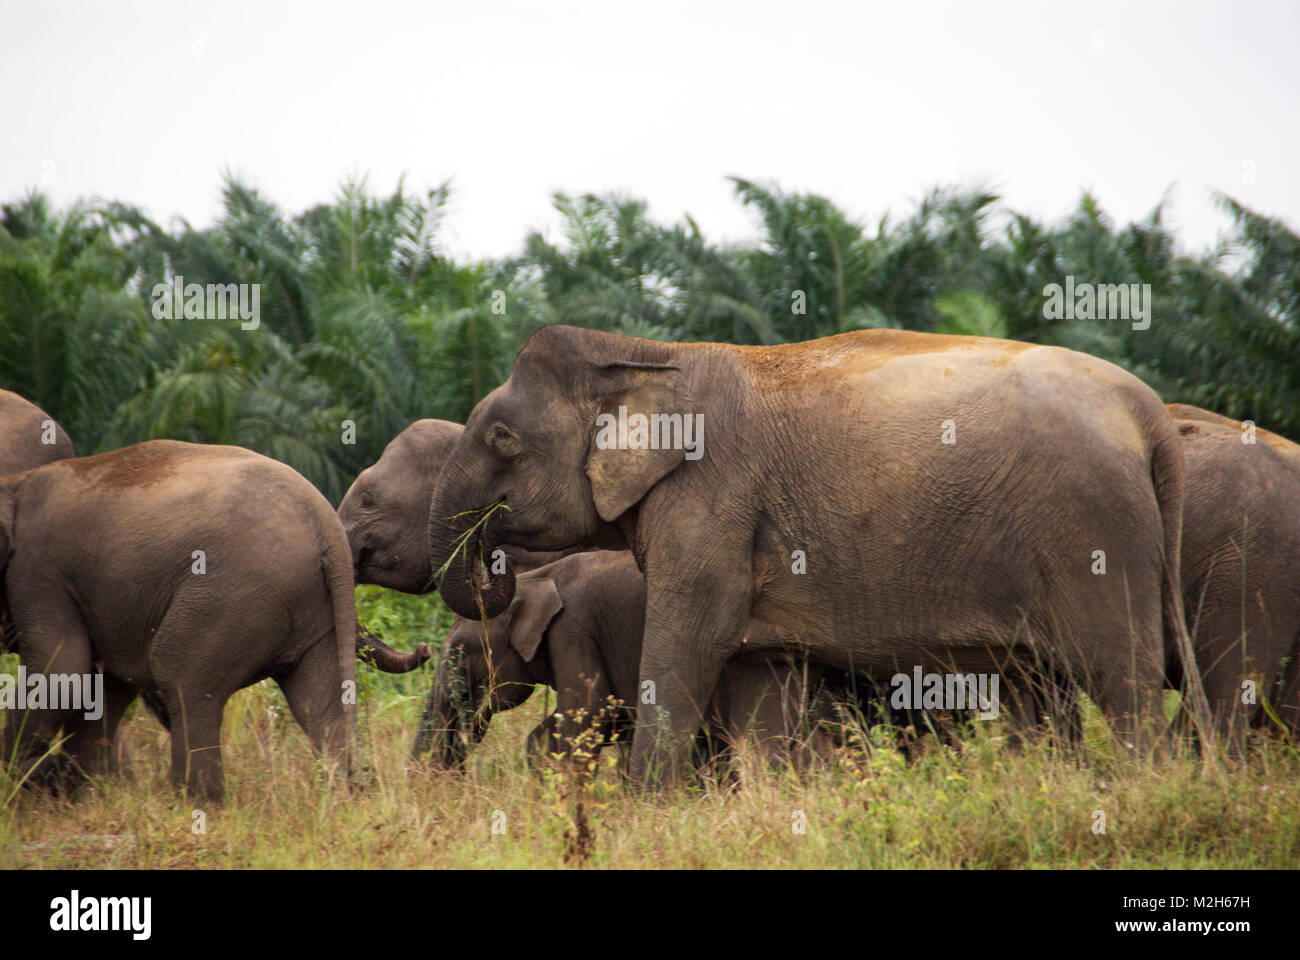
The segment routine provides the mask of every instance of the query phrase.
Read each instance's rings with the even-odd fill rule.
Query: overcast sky
[[[219,213],[220,172],[229,166],[291,213],[330,199],[349,172],[368,173],[372,189],[390,191],[402,173],[414,189],[453,179],[453,208],[442,240],[453,256],[493,256],[517,252],[529,228],[555,232],[550,193],[621,191],[648,199],[654,217],[673,221],[689,211],[715,241],[754,236],[757,228],[724,177],[737,175],[824,194],[864,222],[907,211],[932,185],[991,185],[1016,209],[1053,220],[1070,212],[1086,187],[1120,223],[1145,216],[1171,186],[1173,221],[1186,248],[1208,245],[1227,224],[1209,198],[1215,188],[1300,229],[1300,2],[1060,3],[736,3],[378,2],[0,2],[0,200],[43,186],[60,204],[92,194],[134,203],[165,224],[178,216],[205,226]]]

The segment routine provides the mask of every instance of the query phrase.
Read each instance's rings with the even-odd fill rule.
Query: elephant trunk
[[[420,642],[413,653],[401,653],[388,646],[378,637],[358,622],[356,632],[357,659],[386,673],[399,674],[415,670],[431,657],[431,651],[427,644]]]
[[[504,550],[493,550],[492,531],[498,527],[497,514],[481,524],[473,511],[466,513],[458,504],[467,500],[447,495],[446,468],[433,498],[429,526],[430,558],[435,577],[445,565],[438,587],[444,601],[456,614],[470,620],[490,619],[504,613],[515,593],[514,565]]]

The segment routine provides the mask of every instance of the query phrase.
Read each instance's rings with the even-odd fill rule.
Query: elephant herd
[[[1124,747],[1141,756],[1167,734],[1162,691],[1183,689],[1182,723],[1207,742],[1269,721],[1300,730],[1300,447],[1265,430],[1184,405],[1165,406],[1138,378],[1103,360],[1066,349],[990,339],[870,329],[784,346],[662,343],[560,325],[543,328],[522,346],[510,378],[476,405],[465,425],[422,419],[404,430],[350,488],[338,509],[293,469],[242,448],[156,440],[81,459],[56,423],[31,403],[0,390],[0,614],[6,641],[29,671],[103,675],[105,710],[94,721],[71,709],[13,712],[0,745],[6,759],[33,758],[62,729],[62,764],[90,774],[115,766],[117,723],[138,695],[172,732],[172,779],[209,798],[222,793],[220,730],[223,705],[238,688],[273,677],[316,750],[346,762],[355,715],[355,658],[395,673],[417,668],[430,652],[397,653],[356,623],[352,585],[367,582],[414,594],[438,590],[458,618],[443,643],[414,752],[454,766],[496,713],[521,704],[539,684],[555,690],[557,707],[527,738],[530,759],[629,739],[628,775],[643,784],[680,776],[698,745],[754,737],[774,759],[786,757],[819,702],[853,687],[878,690],[911,670],[1001,677],[1001,701],[1022,736],[1047,719],[1077,731],[1080,690],[1101,709]]]

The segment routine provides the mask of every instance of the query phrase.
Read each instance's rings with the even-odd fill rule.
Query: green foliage
[[[1285,225],[1220,196],[1234,228],[1219,248],[1193,256],[1178,251],[1161,202],[1143,222],[1118,227],[1089,193],[1062,223],[1045,225],[1005,208],[990,191],[934,190],[904,219],[860,225],[826,198],[735,179],[736,198],[756,215],[762,239],[747,247],[710,244],[692,219],[666,225],[651,220],[643,200],[617,195],[554,196],[564,226],[559,243],[529,234],[518,258],[463,264],[449,260],[439,245],[439,225],[452,197],[448,183],[423,193],[374,194],[363,179],[344,181],[332,201],[290,217],[250,186],[226,174],[221,218],[211,228],[160,227],[129,205],[94,201],[57,211],[37,192],[0,207],[0,385],[35,400],[62,422],[83,454],[159,437],[244,445],[291,464],[335,500],[398,431],[420,416],[463,421],[477,401],[506,378],[522,340],[545,323],[565,322],[654,339],[770,344],[880,326],[1011,338],[1081,349],[1130,368],[1172,400],[1190,401],[1300,437],[1300,238]],[[1068,276],[1080,282],[1151,285],[1154,307],[1150,329],[1134,331],[1126,321],[1046,318],[1043,288]],[[155,318],[153,288],[178,276],[188,283],[260,283],[260,327],[245,331],[236,319]],[[347,422],[355,424],[355,443],[344,442]]]
[[[406,674],[389,674],[357,665],[358,702],[367,710],[374,704],[387,704],[411,711],[423,701],[432,679],[443,638],[450,629],[454,616],[436,593],[421,596],[406,594],[370,585],[359,585],[356,589],[356,613],[358,621],[387,643],[404,652],[413,651],[420,642],[429,644],[435,656],[421,668]]]

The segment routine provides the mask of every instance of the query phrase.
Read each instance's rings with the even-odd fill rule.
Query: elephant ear
[[[680,415],[682,428],[694,413],[693,404],[681,370],[671,365],[623,362],[606,365],[600,370],[599,408],[585,469],[591,483],[595,506],[602,519],[610,523],[643,498],[656,483],[680,464],[686,455],[680,442],[671,444],[669,449],[649,449],[653,414]],[[619,449],[617,443],[621,407],[630,425],[633,416],[641,413],[646,419],[645,443],[638,449]],[[674,430],[674,437],[680,439],[682,434]],[[628,429],[630,440],[634,431]]]
[[[554,580],[549,577],[531,579],[522,579],[517,582],[516,592],[509,609],[510,621],[508,631],[509,641],[525,662],[532,661],[552,620],[563,608],[563,603]]]

